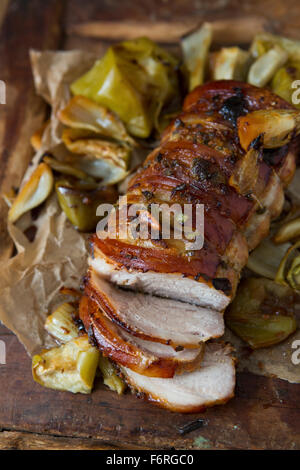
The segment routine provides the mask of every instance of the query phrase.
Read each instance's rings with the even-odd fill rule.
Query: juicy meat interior
[[[235,368],[234,361],[231,356],[229,347],[216,343],[207,344],[203,359],[198,368],[193,371],[177,375],[170,379],[151,378],[138,374],[127,368],[121,368],[125,378],[129,384],[136,392],[145,394],[148,400],[170,410],[185,413],[201,411],[205,408],[213,405],[226,403],[234,395],[235,379]]]
[[[167,344],[175,347],[180,346],[187,348],[198,348],[200,342],[204,342],[212,338],[221,337],[224,333],[224,322],[222,313],[216,311],[170,299],[162,298],[119,288],[99,276],[95,270],[90,270],[85,289],[86,293],[97,302],[103,312],[117,324],[135,336],[148,340]]]

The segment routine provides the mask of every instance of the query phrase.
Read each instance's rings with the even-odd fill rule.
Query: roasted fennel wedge
[[[204,23],[199,29],[189,34],[182,38],[181,43],[182,52],[183,52],[184,63],[189,74],[189,91],[193,90],[197,86],[203,84],[205,77],[205,73],[208,59],[208,55],[212,40],[212,27],[210,23]]]
[[[177,71],[179,60],[160,47],[148,38],[139,38],[120,43],[110,47],[102,59],[98,60],[90,70],[71,85],[71,90],[74,95],[82,95],[102,105],[115,112],[124,123],[129,133],[138,137],[145,138],[149,136],[153,128],[157,124],[159,115],[162,109],[171,99],[179,93],[178,75]]]
[[[59,347],[44,351],[39,354],[34,356],[32,360],[32,371],[34,380],[45,387],[60,390],[69,391],[73,393],[90,393],[92,389],[95,376],[99,361],[99,352],[95,347],[90,345],[87,335],[83,335]]]
[[[52,314],[47,317],[45,324],[45,329],[56,339],[62,343],[66,343],[69,341],[78,337],[79,333],[78,327],[76,325],[74,320],[77,313],[78,309],[73,303],[69,302],[65,302],[55,309]]]
[[[251,66],[248,75],[247,82],[255,86],[260,87],[266,86],[273,76],[278,69],[285,64],[288,59],[288,55],[286,51],[276,44],[275,46],[260,56]]]
[[[300,251],[299,253],[300,245],[300,240],[299,240],[288,249],[282,259],[275,277],[276,282],[280,283],[284,286],[289,286],[296,290],[296,291],[300,292]]]
[[[213,61],[213,65],[212,76],[213,80],[238,80],[245,81],[251,61],[251,57],[249,52],[243,50],[238,47],[231,47],[229,48],[223,48],[219,51],[214,53]]]
[[[292,103],[296,108],[300,109],[300,104],[295,102],[293,99],[293,95],[295,91],[294,81],[300,80],[300,59],[297,61],[290,61],[283,66],[274,75],[270,84],[272,91],[290,103]]]
[[[67,148],[74,155],[69,155],[67,163],[72,165],[76,168],[90,176],[101,180],[102,185],[115,184],[123,180],[126,176],[131,154],[131,148],[127,145],[111,140],[106,140],[88,130],[80,129],[67,128],[63,131],[62,140]]]
[[[295,294],[292,289],[265,278],[250,278],[243,281],[240,285],[236,296],[233,302],[227,310],[225,314],[225,319],[227,326],[253,349],[267,347],[281,342],[294,332],[297,327],[295,316]]]

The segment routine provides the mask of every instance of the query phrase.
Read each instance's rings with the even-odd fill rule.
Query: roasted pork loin
[[[235,295],[241,272],[247,261],[248,254],[268,233],[271,220],[280,215],[284,200],[284,190],[294,175],[298,140],[294,137],[281,148],[265,149],[262,144],[262,134],[258,133],[245,152],[240,143],[238,133],[238,118],[254,111],[268,109],[292,110],[291,105],[269,91],[234,81],[211,82],[195,89],[185,100],[182,112],[164,132],[160,146],[153,151],[130,182],[126,197],[122,199],[117,214],[117,221],[122,205],[144,204],[144,216],[160,228],[159,222],[152,219],[151,204],[188,204],[194,208],[199,204],[204,204],[204,243],[201,249],[187,250],[186,240],[158,237],[139,238],[119,232],[114,236],[109,231],[104,238],[95,233],[91,240],[90,267],[86,282],[84,299],[81,304],[81,317],[102,352],[116,363],[130,386],[150,399],[170,409],[185,412],[196,411],[206,406],[226,402],[233,394],[235,379],[234,362],[227,347],[214,342],[208,343],[203,357],[203,343],[223,334],[223,311]],[[193,214],[190,229],[195,229]],[[130,216],[125,222],[130,225]]]
[[[243,83],[228,81],[219,81],[199,87],[186,98],[182,113],[165,131],[160,146],[149,155],[142,168],[130,182],[127,194],[127,204],[142,203],[150,205],[156,203],[205,204],[204,247],[191,253],[186,252],[179,240],[138,240],[119,238],[99,239],[96,234],[92,240],[92,255],[89,262],[99,274],[119,285],[152,294],[184,301],[221,311],[226,307],[234,295],[242,267],[246,264],[249,250],[253,249],[268,232],[271,219],[281,214],[284,199],[283,188],[290,182],[295,170],[295,139],[280,149],[261,149],[258,160],[245,159],[246,153],[239,144],[236,123],[237,117],[259,109],[291,109],[290,105],[269,91]],[[244,190],[251,181],[251,188]]]

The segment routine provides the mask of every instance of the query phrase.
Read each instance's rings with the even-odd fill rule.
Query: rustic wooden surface
[[[0,449],[119,449],[123,448],[234,449],[300,449],[300,418],[299,399],[300,385],[293,385],[283,381],[244,373],[238,375],[236,397],[227,405],[210,409],[200,415],[181,415],[158,409],[128,394],[119,398],[100,384],[90,396],[76,395],[44,389],[32,381],[29,358],[15,336],[0,325],[0,339],[6,343],[7,365],[0,365]],[[28,138],[39,125],[46,111],[45,106],[34,93],[28,55],[28,48],[87,48],[102,52],[109,41],[117,38],[106,30],[106,42],[99,31],[103,22],[111,21],[124,24],[137,22],[151,34],[151,22],[160,24],[159,33],[163,42],[169,42],[162,33],[170,22],[182,25],[205,20],[217,20],[219,25],[225,18],[235,22],[239,18],[259,18],[258,24],[270,30],[295,37],[300,35],[300,5],[298,0],[266,0],[258,1],[220,0],[190,0],[149,0],[145,2],[137,0],[86,0],[83,7],[82,0],[0,0],[0,55],[1,59],[0,78],[7,83],[7,105],[0,105],[0,194],[12,185],[17,186],[32,154]],[[5,229],[5,206],[0,202],[0,257],[10,256],[11,248]],[[180,435],[178,428],[202,416],[207,421],[205,426],[184,436]],[[88,27],[93,21],[93,28]]]

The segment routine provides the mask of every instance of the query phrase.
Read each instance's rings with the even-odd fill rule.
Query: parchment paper
[[[45,318],[57,304],[66,299],[58,294],[62,286],[79,288],[81,277],[85,274],[87,257],[86,242],[87,236],[79,233],[72,227],[57,204],[55,193],[40,210],[40,215],[36,220],[32,220],[30,214],[25,214],[15,225],[9,224],[8,229],[17,249],[17,255],[6,262],[2,263],[0,281],[0,320],[16,334],[25,347],[29,354],[34,354],[41,349],[55,344],[44,328]],[[43,135],[41,148],[33,158],[32,162],[24,176],[23,183],[27,180],[38,164],[42,155],[46,151],[51,151],[58,159],[63,149],[60,138],[61,126],[56,117],[57,111],[66,104],[70,96],[69,91],[69,84],[91,67],[95,59],[94,55],[81,51],[45,52],[31,51],[30,54],[36,91],[51,105],[51,120]],[[25,228],[31,226],[35,226],[37,230],[34,242],[30,243],[23,232]]]
[[[62,286],[79,288],[81,277],[85,274],[87,256],[86,237],[75,230],[67,220],[64,213],[59,209],[54,193],[42,209],[37,220],[33,221],[28,213],[15,225],[9,225],[9,232],[16,246],[17,254],[7,262],[2,263],[0,282],[0,320],[17,335],[29,354],[34,354],[42,348],[51,346],[55,344],[44,329],[45,319],[52,309],[62,301],[59,291]],[[22,181],[26,181],[38,163],[43,153],[50,150],[58,159],[64,154],[65,150],[61,142],[61,126],[56,117],[57,111],[65,105],[69,98],[69,84],[83,73],[88,70],[96,58],[93,54],[80,51],[47,52],[30,51],[34,80],[37,92],[51,105],[51,114],[50,123],[44,131],[41,150],[33,157],[33,163],[28,169]],[[299,329],[290,339],[275,347],[259,350],[250,354],[245,354],[245,344],[231,332],[227,330],[225,338],[235,346],[239,363],[238,368],[262,375],[272,375],[294,382],[300,382],[300,367],[292,364],[291,355],[294,351],[291,347],[293,341],[300,338]],[[34,242],[30,243],[23,233],[24,229],[34,224],[37,230]]]

